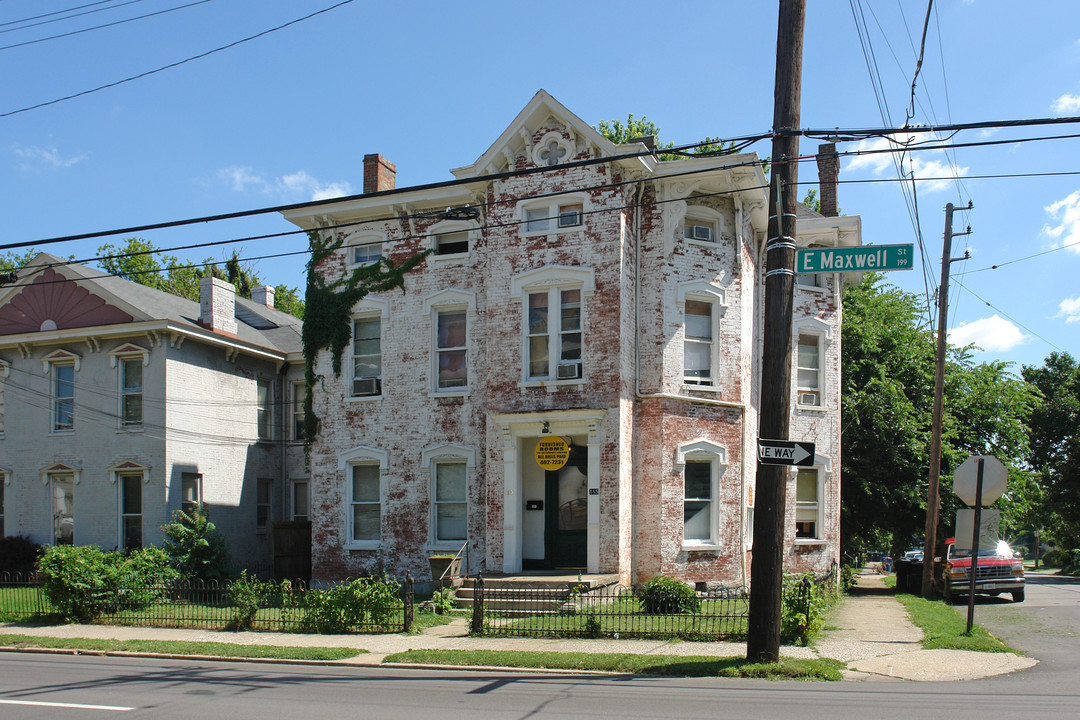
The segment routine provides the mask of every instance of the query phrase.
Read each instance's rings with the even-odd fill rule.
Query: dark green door
[[[587,524],[587,451],[585,447],[576,446],[571,448],[570,458],[566,466],[557,471],[546,471],[545,476],[546,483],[545,514],[545,555],[547,568],[584,568],[586,564]]]

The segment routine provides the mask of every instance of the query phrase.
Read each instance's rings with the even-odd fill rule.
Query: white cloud
[[[946,156],[939,151],[918,151],[905,156],[904,167],[905,173],[913,173],[921,192],[932,192],[946,190],[951,186],[954,177],[960,177],[969,173],[969,167],[955,165],[947,161]],[[844,172],[857,172],[868,169],[874,176],[881,176],[886,172],[895,173],[894,152],[874,152],[873,154],[855,155],[844,168]],[[896,150],[901,146],[885,137],[862,140],[854,146],[854,151],[875,151]],[[908,142],[911,136],[903,136],[903,140]]]
[[[1067,247],[1070,251],[1080,254],[1080,189],[1044,208],[1049,216],[1060,223],[1056,225],[1046,224],[1043,228],[1043,233],[1054,241],[1053,247]]]
[[[31,170],[43,166],[54,168],[65,168],[70,167],[83,160],[87,159],[89,155],[83,154],[66,158],[61,155],[59,150],[55,146],[43,147],[28,147],[15,144],[12,148],[13,152],[24,161],[20,165],[20,170]]]
[[[1055,100],[1051,105],[1052,112],[1059,114],[1074,114],[1080,110],[1080,95],[1064,94]]]
[[[1024,335],[1015,324],[995,314],[990,317],[962,324],[949,331],[948,340],[950,344],[961,347],[973,344],[984,351],[993,352],[1007,351],[1030,340],[1030,336]]]
[[[1064,317],[1067,323],[1080,322],[1080,296],[1072,298],[1067,298],[1061,301],[1059,305],[1059,313],[1054,317]]]
[[[347,182],[334,182],[326,183],[318,180],[305,171],[300,171],[269,179],[255,173],[249,166],[231,166],[220,170],[216,173],[219,181],[229,186],[233,191],[245,193],[252,192],[270,196],[285,201],[294,201],[301,198],[315,201],[353,194],[352,186]]]

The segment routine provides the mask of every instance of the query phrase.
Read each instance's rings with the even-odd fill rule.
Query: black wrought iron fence
[[[474,591],[472,631],[490,635],[635,638],[647,637],[710,640],[742,638],[746,633],[749,596],[743,588],[694,593],[697,602],[687,603],[687,594],[672,593],[670,597],[654,594],[648,602],[631,588],[614,585],[594,587],[569,583],[557,588],[541,583],[500,587],[497,582],[479,580],[481,592]]]
[[[372,590],[373,582],[354,581],[342,583],[309,585],[301,581],[262,584],[242,598],[235,590],[234,582],[186,580],[164,585],[141,585],[121,584],[92,591],[87,605],[93,609],[93,621],[101,624],[202,629],[245,629],[281,632],[399,632],[409,630],[413,621],[414,587],[409,576],[398,590],[394,584]],[[60,612],[48,599],[36,574],[6,574],[0,574],[0,622],[29,621],[54,617]]]

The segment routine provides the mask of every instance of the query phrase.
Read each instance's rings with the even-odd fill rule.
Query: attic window
[[[459,231],[445,232],[436,234],[435,239],[435,254],[441,256],[449,255],[466,254],[469,250],[469,232],[466,230],[457,230]]]
[[[584,208],[582,202],[573,200],[569,201],[557,201],[529,207],[524,210],[524,232],[529,233],[554,232],[581,227],[583,223]]]

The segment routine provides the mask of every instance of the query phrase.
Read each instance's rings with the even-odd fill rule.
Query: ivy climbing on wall
[[[320,265],[345,245],[345,233],[325,234],[313,230],[309,235],[311,253],[307,268],[307,281],[305,299],[305,315],[302,333],[306,391],[302,428],[305,445],[305,455],[309,456],[311,447],[321,428],[321,421],[313,409],[313,387],[324,378],[315,372],[315,363],[319,353],[328,349],[331,353],[334,377],[340,377],[343,354],[352,337],[352,316],[354,305],[370,293],[400,288],[404,293],[404,276],[432,253],[430,249],[414,255],[397,265],[385,256],[372,264],[356,267],[335,280],[327,281],[319,271]]]

